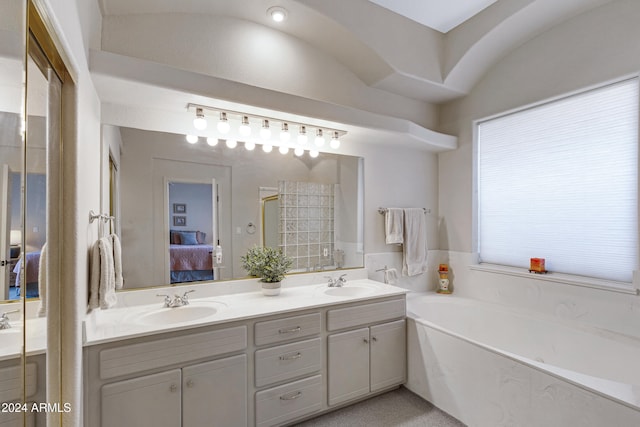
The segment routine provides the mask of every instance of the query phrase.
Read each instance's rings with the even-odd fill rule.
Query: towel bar
[[[89,214],[90,219],[90,223],[92,223],[97,219],[101,219],[105,222],[115,219],[115,217],[107,215],[108,214],[96,214],[92,209]]]
[[[381,214],[385,214],[388,210],[388,208],[385,208],[382,207],[378,208],[378,213]],[[423,208],[425,214],[429,214],[431,213],[431,209]]]

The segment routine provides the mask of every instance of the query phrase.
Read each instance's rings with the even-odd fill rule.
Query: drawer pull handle
[[[280,400],[288,401],[297,399],[302,396],[302,392],[301,391],[297,391],[287,395],[284,395],[280,396]]]
[[[302,357],[302,355],[300,352],[296,352],[296,353],[284,355],[279,356],[279,359],[282,361],[293,360],[298,359]]]
[[[172,393],[176,392],[178,389],[177,385],[175,384],[171,384],[169,388]]]
[[[300,332],[302,328],[299,326],[289,329],[281,329],[278,331],[280,334],[284,334]]]
[[[190,388],[194,386],[194,381],[190,379],[190,380],[187,381],[186,384],[187,387]]]

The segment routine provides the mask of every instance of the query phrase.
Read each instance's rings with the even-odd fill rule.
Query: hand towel
[[[42,247],[40,253],[38,276],[38,290],[40,299],[37,314],[38,317],[46,317],[46,307],[47,303],[46,294],[47,290],[46,257],[46,248],[47,244],[45,243]]]
[[[115,289],[122,289],[123,285],[122,267],[121,244],[119,237],[115,234],[111,234],[111,241],[113,249],[114,270],[115,278]]]
[[[403,254],[403,275],[408,276],[415,276],[423,273],[427,271],[427,237],[426,220],[424,210],[420,208],[409,208],[404,210],[404,231]]]
[[[97,240],[92,249],[91,264],[90,289],[89,308],[94,309],[99,307],[103,309],[107,309],[114,306],[117,302],[117,298],[115,294],[115,271],[113,255],[112,241],[110,237],[104,237]]]
[[[384,283],[392,285],[396,285],[397,284],[398,274],[397,276],[397,271],[394,267],[389,269],[385,269],[384,274]]]
[[[402,209],[398,208],[388,208],[385,214],[385,228],[386,244],[403,244],[403,220],[404,214]]]

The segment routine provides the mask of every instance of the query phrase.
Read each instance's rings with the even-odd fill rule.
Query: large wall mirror
[[[23,61],[25,52],[24,29],[26,2],[22,1],[1,2],[0,13],[0,36],[2,41],[0,45],[0,244],[0,301],[14,300],[19,298],[16,270],[22,251],[22,204],[21,189],[24,166],[22,126],[24,67]]]
[[[107,180],[111,189],[109,199],[114,199],[116,222],[113,227],[120,235],[122,244],[124,289],[201,281],[237,279],[247,277],[239,258],[255,245],[279,246],[294,261],[293,272],[325,271],[364,266],[361,217],[363,160],[358,157],[325,153],[316,158],[297,157],[291,152],[285,155],[276,152],[265,153],[259,147],[249,152],[241,144],[232,150],[222,143],[212,147],[202,140],[196,144],[186,143],[184,135],[104,125],[103,130],[104,154],[116,164],[109,169],[117,171],[117,177]]]

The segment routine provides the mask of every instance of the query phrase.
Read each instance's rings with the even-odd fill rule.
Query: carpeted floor
[[[412,393],[403,387],[398,389],[353,405],[307,421],[296,425],[296,427],[423,427],[465,427],[461,422],[438,409],[431,404]]]

